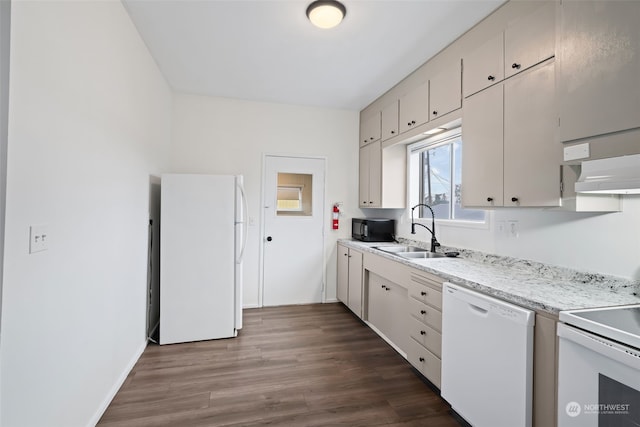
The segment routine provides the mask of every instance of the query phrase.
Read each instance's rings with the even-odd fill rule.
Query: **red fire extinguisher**
[[[332,220],[333,218],[332,225],[332,229],[337,230],[339,227],[339,216],[340,212],[338,203],[337,203],[333,205]]]

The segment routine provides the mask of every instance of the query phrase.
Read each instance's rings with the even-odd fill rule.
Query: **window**
[[[461,204],[461,153],[462,143],[460,127],[425,139],[411,146],[411,178],[410,187],[412,204],[424,203],[431,206],[437,219],[485,222],[485,210],[480,210],[463,208]],[[428,218],[430,215],[426,208],[421,208],[419,216]]]
[[[278,172],[277,179],[277,204],[276,216],[312,216],[312,199],[313,177],[311,174],[300,174],[294,173]]]
[[[280,185],[277,189],[277,211],[302,211],[302,188],[298,187],[280,187]]]

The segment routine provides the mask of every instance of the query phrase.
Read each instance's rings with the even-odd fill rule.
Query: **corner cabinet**
[[[463,206],[482,207],[512,206],[517,207],[548,207],[561,205],[561,167],[562,148],[556,138],[557,123],[555,113],[554,60],[549,61],[465,99],[463,113],[462,195]]]
[[[359,317],[362,318],[363,300],[363,255],[360,251],[338,244],[337,249],[338,254],[337,265],[337,298]]]
[[[360,148],[359,163],[359,207],[364,208],[405,208],[406,201],[406,146],[397,145],[381,149],[381,142],[377,141]]]
[[[563,1],[560,5],[558,32],[558,88],[561,141],[568,141],[626,130],[640,127],[640,2],[636,1]]]

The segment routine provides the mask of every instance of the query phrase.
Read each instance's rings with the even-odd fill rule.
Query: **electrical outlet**
[[[499,236],[503,236],[507,234],[507,229],[506,222],[501,220],[502,221],[497,221],[496,227],[497,229],[497,233]]]
[[[47,226],[43,225],[35,225],[30,227],[29,253],[32,253],[44,251],[48,249],[48,243],[49,239]]]
[[[517,220],[509,220],[507,226],[507,232],[509,237],[514,238],[518,238],[519,236],[519,225]]]

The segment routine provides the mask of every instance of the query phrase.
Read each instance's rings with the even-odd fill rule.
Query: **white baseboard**
[[[143,353],[146,348],[148,341],[145,339],[132,358],[105,398],[102,404],[98,408],[95,414],[90,421],[88,425],[90,427],[96,426],[100,419],[119,390],[127,378],[127,377]]]
[[[336,298],[331,298],[333,299],[328,299],[323,302],[325,303],[334,303],[341,302]]]
[[[261,307],[259,304],[250,304],[246,305],[243,305],[243,309],[262,308]]]

